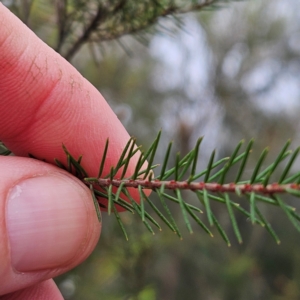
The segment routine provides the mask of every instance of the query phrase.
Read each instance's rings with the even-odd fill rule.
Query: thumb
[[[0,266],[0,295],[24,288],[53,277],[65,272],[80,263],[88,256],[95,246],[99,238],[101,227],[98,221],[89,189],[77,179],[64,171],[45,163],[27,158],[13,157],[0,157]]]

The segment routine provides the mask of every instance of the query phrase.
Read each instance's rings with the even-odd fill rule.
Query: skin
[[[110,143],[104,172],[109,172],[110,166],[115,165],[129,137],[127,133],[101,94],[66,61],[39,39],[25,25],[0,3],[0,138],[16,157],[0,157],[0,295],[0,299],[63,299],[51,278],[66,272],[86,259],[97,243],[101,232],[101,225],[97,218],[89,189],[76,178],[50,164],[56,158],[63,162],[67,161],[60,145],[65,144],[74,157],[83,156],[82,164],[91,176],[96,176],[107,137]],[[127,173],[132,173],[138,156],[130,162]],[[28,158],[28,152],[40,159],[45,159],[48,163]],[[136,193],[132,192],[132,196],[138,201]]]

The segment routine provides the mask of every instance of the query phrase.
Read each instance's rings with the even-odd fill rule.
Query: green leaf
[[[92,193],[92,198],[95,208],[96,213],[99,221],[100,223],[102,222],[101,213],[99,206],[99,204],[95,195],[94,190],[92,185],[90,185],[91,195]]]
[[[260,156],[258,161],[256,165],[252,174],[252,176],[250,180],[250,184],[252,184],[257,181],[257,175],[262,164],[265,159],[267,154],[268,154],[269,150],[268,148],[265,148]]]
[[[104,166],[106,160],[107,152],[109,144],[109,139],[106,140],[106,141],[104,150],[100,165],[98,174],[97,178],[100,178],[103,172]]]
[[[224,196],[228,212],[230,217],[234,232],[239,243],[242,243],[242,239],[238,226],[234,213],[232,209],[231,202],[228,194],[226,193],[224,193]]]
[[[113,208],[114,214],[119,225],[124,235],[126,240],[128,241],[129,240],[124,226],[122,222],[118,212],[116,208],[115,207],[114,205]]]
[[[183,217],[186,225],[190,233],[193,233],[190,222],[188,218],[187,210],[187,206],[185,205],[181,195],[181,193],[179,189],[177,189],[176,188],[175,193],[179,202]]]
[[[251,139],[246,149],[244,157],[241,164],[236,178],[234,182],[239,182],[241,177],[243,173],[248,159],[252,148],[252,146],[254,142],[254,141],[255,140]]]

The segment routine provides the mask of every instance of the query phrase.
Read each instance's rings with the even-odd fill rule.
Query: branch
[[[101,178],[85,178],[85,181],[88,182],[97,184],[101,187],[108,187],[111,185],[117,187],[121,186],[128,188],[139,188],[139,186],[145,189],[151,189],[153,190],[160,189],[163,185],[165,189],[174,190],[179,189],[179,190],[202,191],[207,190],[205,191],[216,193],[237,193],[242,194],[254,192],[255,193],[259,193],[269,195],[280,193],[292,193],[300,196],[300,184],[293,183],[291,184],[283,184],[273,183],[266,186],[262,184],[235,184],[237,183],[220,184],[216,182],[209,183],[203,182],[198,182],[178,181],[172,180],[170,181],[150,180],[114,179],[113,180]]]
[[[140,152],[141,147],[135,147],[135,138],[130,138],[123,150],[116,166],[110,168],[109,174],[105,174],[106,156],[110,141],[106,142],[97,177],[90,177],[81,164],[82,156],[77,159],[71,155],[65,146],[63,147],[67,160],[66,164],[55,159],[56,164],[79,178],[90,188],[96,211],[100,220],[99,206],[115,216],[126,238],[128,238],[122,219],[116,207],[120,207],[132,213],[136,213],[149,231],[154,235],[153,225],[161,230],[160,226],[149,211],[149,209],[174,232],[181,238],[182,235],[169,207],[169,203],[173,202],[180,208],[184,221],[189,232],[193,233],[191,218],[209,235],[214,236],[209,227],[214,225],[226,243],[230,245],[229,237],[215,215],[212,202],[221,205],[227,212],[238,242],[243,242],[236,217],[236,213],[241,213],[253,223],[265,227],[277,243],[281,242],[261,211],[259,206],[263,204],[267,206],[278,206],[300,233],[300,217],[295,208],[284,201],[281,196],[286,195],[300,197],[300,172],[289,174],[300,151],[300,146],[294,151],[288,150],[291,140],[287,141],[278,155],[272,163],[263,168],[269,148],[264,149],[259,157],[251,175],[247,175],[248,179],[241,180],[245,175],[246,164],[252,151],[253,139],[249,142],[244,151],[240,151],[245,141],[238,143],[231,156],[214,161],[216,151],[213,151],[205,169],[197,172],[198,155],[202,141],[202,137],[198,140],[194,148],[182,158],[177,153],[174,167],[167,168],[172,146],[170,142],[161,165],[160,175],[154,176],[153,170],[159,165],[153,165],[160,139],[160,131],[147,151]],[[133,174],[129,177],[125,177],[126,171],[132,157],[139,154],[139,158]],[[197,200],[198,205],[191,204],[186,197],[181,194],[183,190],[191,192]],[[226,183],[228,174],[232,167],[237,167],[235,181]],[[140,198],[140,204],[134,201],[128,188],[137,188]],[[275,172],[284,161],[286,162],[277,179],[269,183],[271,177],[275,177]],[[154,201],[143,190],[151,189],[157,194],[158,199]],[[5,155],[10,153],[3,145],[0,149],[0,154]],[[206,215],[207,225],[201,216],[204,210]],[[147,169],[143,168],[146,159],[148,163]],[[242,202],[242,198],[247,199],[248,205]]]
[[[134,34],[144,31],[157,23],[158,19],[170,16],[175,17],[175,15],[182,14],[194,11],[200,11],[206,9],[214,9],[219,7],[223,3],[231,1],[229,0],[210,0],[196,1],[146,0],[142,1],[126,0],[113,1],[104,3],[103,2],[87,1],[84,6],[80,0],[78,3],[73,3],[72,12],[66,13],[67,0],[58,0],[57,7],[57,17],[59,25],[58,45],[56,50],[61,52],[63,42],[71,44],[69,48],[63,56],[70,61],[75,54],[85,43],[92,42],[100,42],[114,40],[128,34]],[[76,41],[71,41],[71,36],[77,36]],[[80,26],[82,33],[78,36]],[[234,2],[239,0],[230,0]],[[69,41],[66,40],[69,35]]]
[[[106,8],[99,3],[98,6],[96,14],[87,26],[82,34],[73,45],[69,50],[65,56],[65,58],[69,61],[84,43],[88,42],[91,36],[98,28],[104,21],[113,16],[121,11],[122,11],[123,7],[126,2],[126,0],[120,0],[118,4],[111,10]]]

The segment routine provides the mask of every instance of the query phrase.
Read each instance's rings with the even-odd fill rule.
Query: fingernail
[[[6,221],[11,252],[11,258],[13,267],[18,271],[25,272],[61,267],[77,256],[85,245],[86,235],[86,227],[88,215],[85,201],[93,201],[85,198],[90,197],[86,190],[78,183],[74,180],[63,175],[46,174],[48,175],[27,179],[22,181],[13,187],[8,194],[6,216]]]

